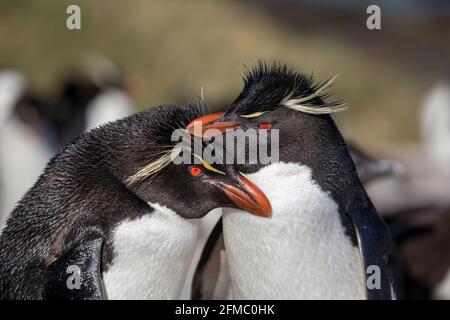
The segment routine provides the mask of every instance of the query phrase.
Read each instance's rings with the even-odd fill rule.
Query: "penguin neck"
[[[279,161],[285,163],[291,163],[310,168],[312,181],[320,186],[323,191],[329,193],[331,197],[338,205],[338,211],[341,218],[341,222],[344,226],[348,235],[356,246],[356,234],[351,220],[346,211],[351,205],[362,210],[368,208],[372,210],[373,206],[364,189],[357,174],[356,169],[345,142],[343,138],[330,115],[311,115],[294,111],[288,111],[289,113],[283,115],[283,124],[279,130]],[[239,170],[244,173],[254,173],[264,168],[261,164],[238,166]]]
[[[224,234],[232,282],[232,298],[255,299],[298,299],[319,298],[323,299],[356,298],[362,300],[365,296],[358,248],[353,246],[340,220],[337,203],[313,180],[311,169],[304,165],[279,162],[265,167],[247,176],[264,191],[271,202],[274,214],[271,219],[259,218],[237,210],[227,209],[224,215]]]
[[[109,299],[178,299],[193,255],[198,234],[198,220],[189,220],[181,218],[172,210],[154,203],[148,203],[154,210],[147,215],[131,221],[125,221],[117,226],[113,233],[112,242],[114,257],[108,270],[104,275],[105,288]]]

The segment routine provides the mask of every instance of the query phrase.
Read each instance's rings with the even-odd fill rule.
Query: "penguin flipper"
[[[206,243],[201,257],[194,274],[192,288],[192,299],[197,300],[225,299],[228,293],[229,280],[222,278],[227,278],[228,274],[228,269],[223,266],[224,258],[226,264],[225,249],[223,235],[222,217],[217,223],[210,235]]]
[[[50,265],[47,267],[47,280],[42,299],[75,300],[98,300],[105,299],[106,295],[104,292],[101,269],[102,254],[104,238],[97,233],[90,233],[81,241],[77,243]]]
[[[349,212],[356,231],[359,249],[364,269],[364,278],[367,300],[391,300],[396,299],[397,295],[396,290],[396,284],[394,280],[394,275],[390,263],[390,259],[392,243],[389,231],[385,223],[378,215],[374,209],[367,209],[361,210],[352,208]]]

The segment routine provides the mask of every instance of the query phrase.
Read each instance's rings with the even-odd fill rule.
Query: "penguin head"
[[[344,110],[346,105],[338,101],[334,102],[327,102],[323,101],[329,96],[327,89],[335,80],[336,76],[323,83],[315,84],[311,76],[307,76],[296,72],[284,65],[274,65],[270,67],[262,62],[244,74],[244,88],[236,99],[226,111],[203,116],[190,123],[187,129],[194,136],[210,137],[220,132],[222,133],[227,130],[240,128],[244,129],[268,129],[285,127],[294,116],[307,119],[312,115],[323,115]],[[295,120],[298,126],[298,119]]]
[[[190,123],[187,128],[191,135],[206,138],[211,138],[231,130],[241,129],[245,132],[250,129],[255,130],[259,134],[262,130],[266,132],[268,139],[264,140],[257,140],[259,145],[266,144],[266,150],[271,150],[271,134],[277,129],[279,134],[279,141],[285,146],[297,144],[301,141],[304,145],[303,151],[294,158],[307,165],[314,160],[304,158],[313,156],[311,152],[324,151],[323,148],[336,147],[340,142],[337,138],[339,134],[329,114],[335,112],[345,110],[345,105],[339,101],[333,102],[324,101],[329,95],[327,89],[332,84],[336,77],[332,78],[325,82],[315,84],[311,76],[306,76],[284,66],[275,65],[270,67],[261,62],[246,73],[244,79],[244,88],[237,98],[225,112],[206,115],[198,118]],[[248,162],[237,167],[244,172],[255,172],[261,164],[252,164]],[[290,161],[293,156],[290,150],[280,148],[280,159]],[[318,143],[318,137],[325,136],[329,145],[325,146],[322,142]],[[228,139],[226,134],[223,139]]]
[[[161,119],[152,118],[152,125],[148,126],[147,134],[152,140],[151,154],[155,155],[132,170],[125,180],[130,189],[146,202],[155,203],[168,207],[184,218],[201,218],[213,209],[223,207],[238,208],[259,216],[270,217],[272,213],[271,204],[263,192],[249,180],[240,174],[234,165],[210,163],[204,159],[203,155],[207,145],[201,138],[192,137],[184,130],[187,124],[205,111],[204,107],[196,105],[179,105],[160,107]],[[177,128],[184,139],[173,141],[173,132]]]
[[[270,217],[272,212],[271,205],[264,193],[254,184],[249,180],[240,174],[234,166],[230,165],[212,165],[202,161],[202,164],[170,164],[158,174],[151,178],[152,191],[147,193],[141,192],[143,198],[152,203],[156,202],[171,209],[179,215],[185,218],[201,218],[215,208],[226,207],[243,209],[248,212],[259,216]],[[157,190],[155,194],[153,190]]]

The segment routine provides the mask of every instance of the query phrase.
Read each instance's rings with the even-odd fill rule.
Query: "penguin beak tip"
[[[240,188],[230,185],[222,185],[222,188],[226,195],[240,208],[252,214],[263,217],[270,218],[272,217],[272,208],[270,202],[264,193],[255,185],[249,180],[241,175],[238,175],[238,177]],[[202,116],[197,118],[190,122],[186,128],[186,131],[191,135],[195,137],[210,138],[223,133],[228,130],[237,128],[239,125],[233,122],[222,121],[218,121],[224,114],[224,112],[219,112]]]
[[[240,175],[241,184],[242,190],[234,186],[229,185],[225,185],[223,189],[227,196],[240,208],[254,215],[266,218],[272,218],[272,209],[271,204],[269,200],[265,194],[254,184],[246,178]]]

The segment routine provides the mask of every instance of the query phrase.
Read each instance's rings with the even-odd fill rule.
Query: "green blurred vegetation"
[[[126,74],[127,82],[138,109],[165,103],[170,103],[198,95],[202,85],[207,103],[216,107],[225,106],[233,100],[242,86],[241,75],[243,64],[250,65],[261,58],[269,61],[284,62],[300,71],[314,74],[317,80],[323,80],[337,73],[341,75],[334,87],[335,98],[347,101],[351,109],[337,117],[344,131],[361,143],[376,145],[417,139],[417,112],[425,91],[430,85],[415,69],[399,65],[395,60],[369,53],[347,38],[332,32],[317,33],[301,32],[280,23],[254,2],[134,0],[130,1],[46,0],[17,0],[9,2],[0,1],[0,67],[16,67],[27,75],[35,90],[45,92],[55,90],[64,71],[81,65],[92,56],[102,55],[111,59],[122,67]],[[79,4],[82,14],[82,31],[66,30],[66,7],[71,4]],[[365,28],[365,12],[361,12],[361,28]]]

